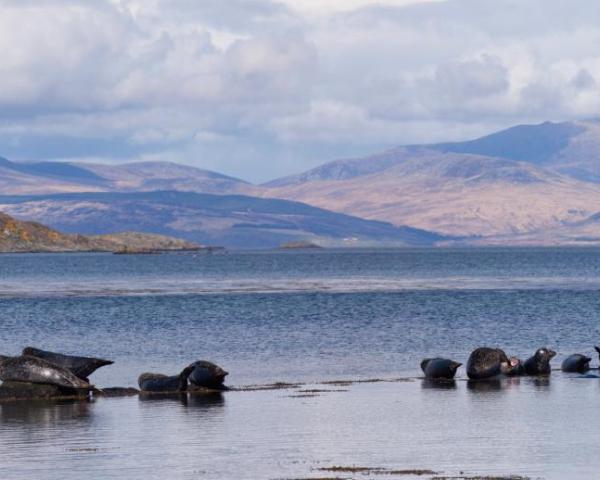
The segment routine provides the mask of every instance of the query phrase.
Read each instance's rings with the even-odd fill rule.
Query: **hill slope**
[[[77,234],[65,234],[35,222],[20,221],[0,211],[0,252],[61,252],[84,251],[119,251],[123,249],[132,250],[146,249],[151,250],[172,250],[193,249],[200,248],[196,244],[169,237],[136,233],[122,233],[114,235],[104,235],[89,237]]]
[[[291,199],[366,218],[382,220],[451,235],[468,236],[512,235],[555,228],[569,222],[581,221],[600,209],[600,185],[584,182],[522,162],[468,154],[446,153],[424,148],[396,149],[374,157],[325,165],[302,175],[269,184],[268,196]],[[369,172],[373,165],[381,165],[381,169]]]
[[[66,193],[73,192],[105,192],[171,190],[190,191],[219,194],[250,193],[257,187],[238,179],[210,171],[168,162],[150,162],[128,163],[120,165],[96,164],[75,164],[63,162],[43,162],[27,163],[13,162],[0,157],[0,193],[5,195]]]
[[[321,209],[295,202],[242,196],[228,196],[167,191],[138,193],[85,193],[30,196],[0,196],[0,209],[24,219],[39,221],[66,232],[79,232],[91,235],[129,230],[173,236],[204,244],[249,248],[275,247],[287,241],[302,240],[317,242],[324,245],[430,245],[442,239],[439,235],[416,229],[394,226],[388,223],[366,220]]]

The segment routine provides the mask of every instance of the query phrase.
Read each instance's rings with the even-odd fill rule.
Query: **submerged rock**
[[[129,387],[107,387],[109,388],[104,388],[94,391],[94,396],[111,397],[119,397],[134,396],[139,394],[140,392],[138,389]]]

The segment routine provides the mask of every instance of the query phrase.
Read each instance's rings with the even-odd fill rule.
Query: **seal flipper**
[[[195,367],[191,365],[183,369],[181,373],[179,375],[179,391],[183,391],[181,392],[187,391],[188,387],[188,378],[191,373],[194,369]]]
[[[457,362],[453,361],[450,366],[451,369],[456,372],[457,369],[461,366],[462,366],[462,363]]]
[[[90,357],[83,357],[68,355],[42,350],[32,347],[27,347],[23,349],[22,355],[39,358],[50,362],[69,370],[75,375],[85,381],[96,370],[101,367],[115,363],[109,360]]]

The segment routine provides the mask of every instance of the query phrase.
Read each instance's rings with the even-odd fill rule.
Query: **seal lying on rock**
[[[170,376],[154,373],[144,373],[139,376],[138,380],[138,384],[142,392],[159,393],[169,393],[186,392],[188,385],[188,378],[194,367],[192,366],[188,366],[178,375]]]
[[[590,367],[591,358],[581,354],[572,354],[563,361],[561,365],[562,372],[577,373],[584,373],[588,371]]]
[[[536,351],[534,355],[525,361],[523,366],[525,375],[549,375],[551,371],[550,361],[557,353],[547,348],[541,348]]]
[[[31,347],[26,347],[21,354],[40,358],[46,360],[69,370],[78,377],[85,380],[96,370],[100,367],[113,364],[113,361],[97,358],[66,355],[42,350]]]
[[[61,387],[77,390],[92,390],[94,387],[84,380],[79,378],[67,369],[37,357],[25,356],[17,357],[4,357],[0,362],[0,380],[7,381],[55,385]]]
[[[421,367],[427,379],[453,379],[457,370],[462,364],[449,359],[439,358],[430,358],[422,360]]]
[[[515,358],[509,359],[504,351],[498,348],[481,347],[473,351],[470,356],[467,363],[467,374],[470,379],[475,380],[490,379],[502,374],[511,374],[518,365],[518,359]]]
[[[225,378],[228,374],[228,372],[211,362],[200,360],[191,364],[188,368],[192,368],[189,378],[190,383],[195,386],[216,389],[220,389],[224,388],[223,383]]]

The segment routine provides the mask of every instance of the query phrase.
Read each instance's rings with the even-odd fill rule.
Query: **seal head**
[[[542,347],[537,350],[534,355],[526,360],[523,366],[526,375],[549,375],[551,372],[550,360],[556,355],[556,352],[545,347]]]

